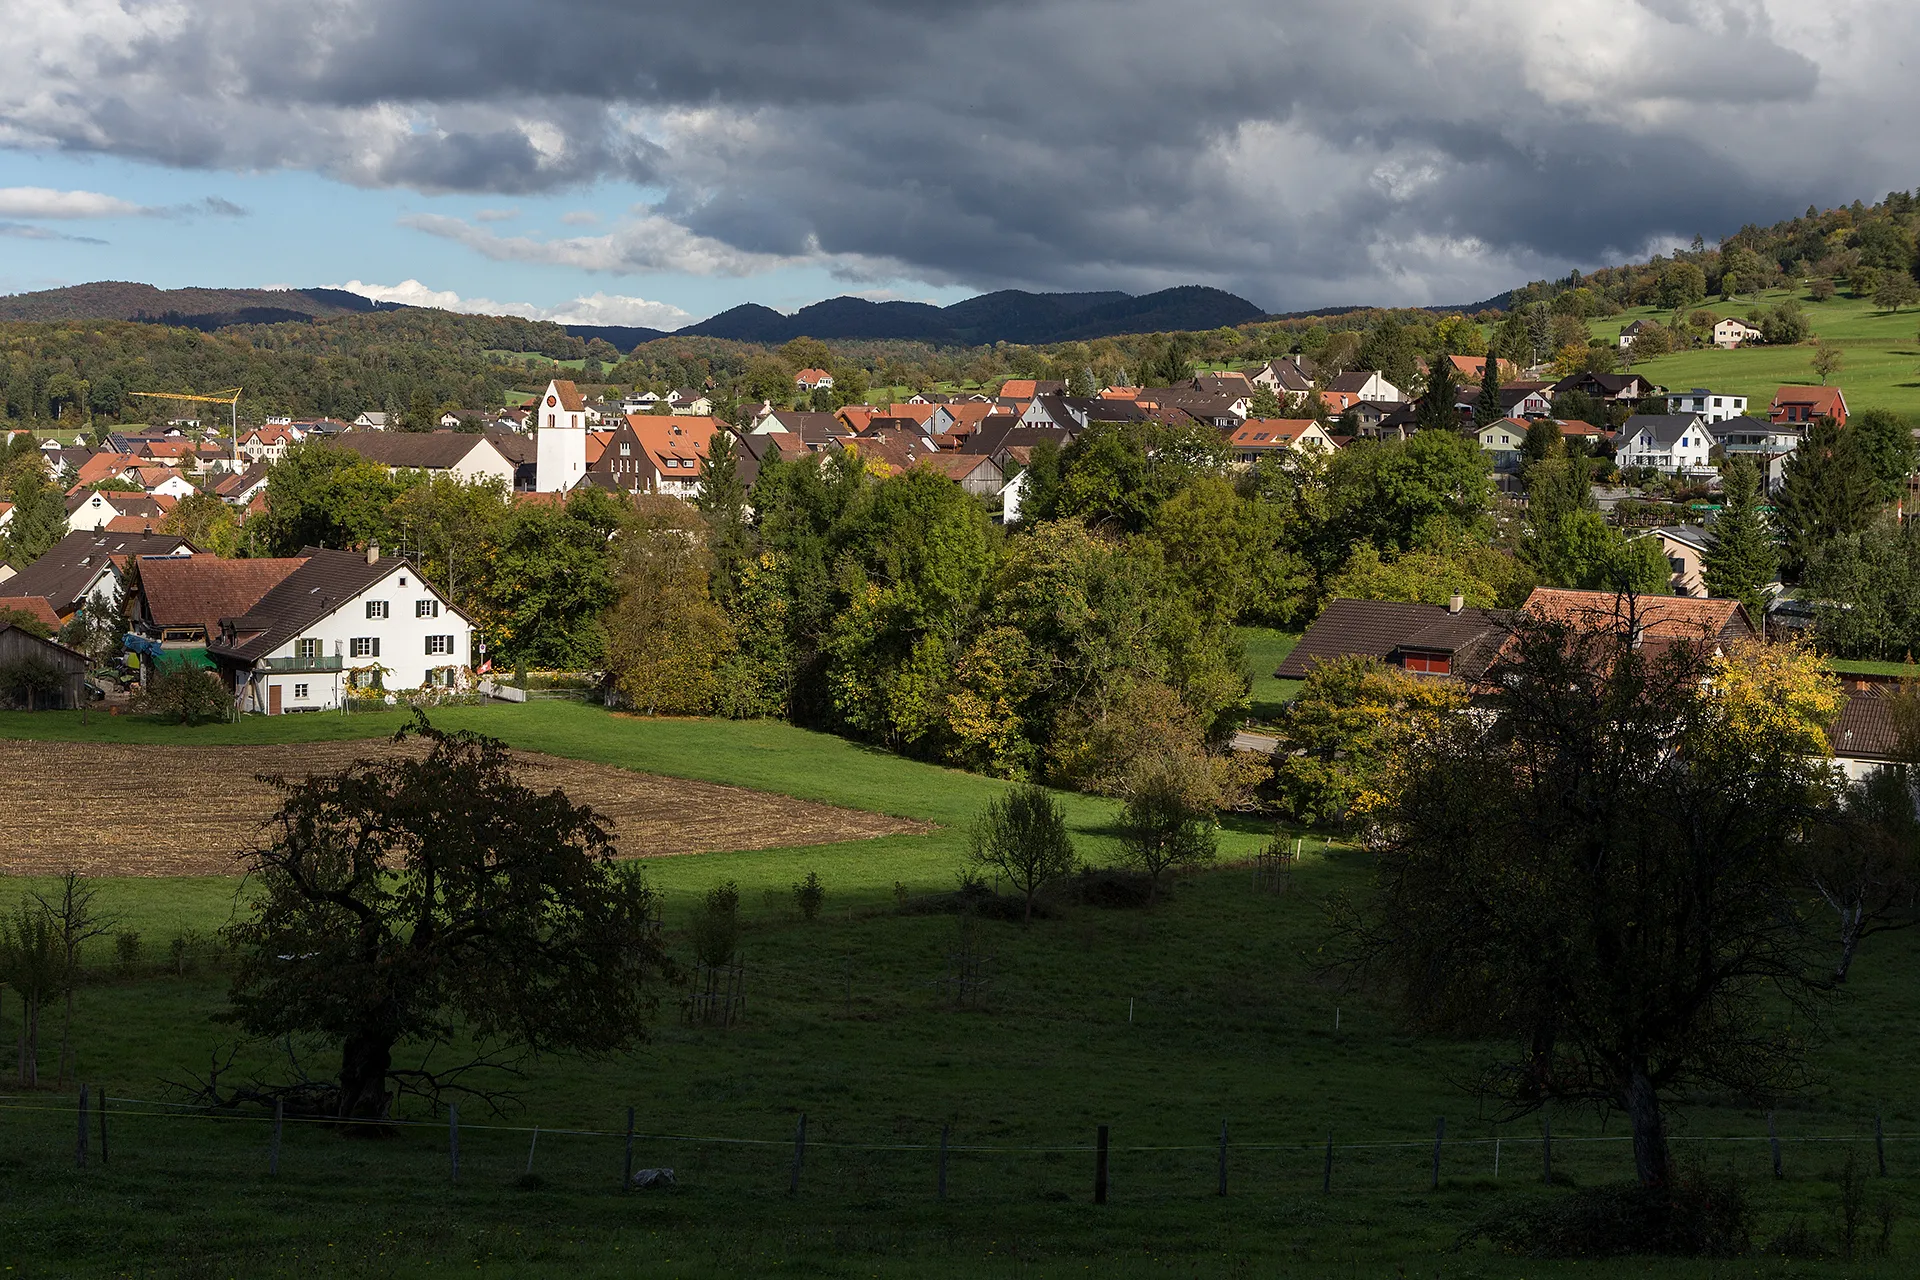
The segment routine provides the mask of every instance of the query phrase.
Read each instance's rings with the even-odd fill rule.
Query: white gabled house
[[[243,615],[218,620],[219,635],[208,639],[207,652],[223,675],[240,711],[272,714],[337,708],[352,688],[394,691],[462,687],[472,681],[474,632],[471,622],[441,596],[406,558],[383,558],[377,545],[364,553],[312,548],[300,552],[301,564],[263,594]]]
[[[1669,474],[1692,475],[1711,474],[1710,456],[1718,442],[1699,414],[1668,414],[1664,415],[1633,415],[1618,433],[1616,461],[1619,468],[1646,467]]]

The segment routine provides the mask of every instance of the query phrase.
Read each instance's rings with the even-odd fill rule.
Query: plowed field
[[[0,874],[55,874],[71,868],[93,875],[139,876],[237,874],[236,852],[250,845],[279,801],[276,791],[255,778],[273,772],[292,778],[339,768],[358,758],[404,749],[384,742],[358,742],[261,747],[143,747],[97,744],[0,741]],[[921,823],[740,788],[639,773],[610,766],[529,753],[516,753],[522,780],[540,791],[558,787],[612,819],[622,856],[639,857],[800,846],[931,830]]]

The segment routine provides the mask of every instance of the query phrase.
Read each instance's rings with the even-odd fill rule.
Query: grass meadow
[[[446,1117],[408,1099],[397,1138],[355,1142],[317,1125],[288,1124],[270,1177],[271,1122],[257,1109],[208,1116],[179,1106],[218,1054],[234,1053],[225,1081],[330,1073],[321,1047],[234,1043],[217,960],[180,975],[160,964],[172,935],[217,930],[245,890],[234,878],[107,881],[102,901],[145,939],[143,967],[122,974],[101,950],[78,996],[73,1038],[80,1076],[109,1094],[110,1162],[77,1169],[73,1086],[0,1096],[0,1259],[11,1276],[934,1276],[1889,1276],[1909,1274],[1920,1251],[1920,1062],[1912,1052],[1920,946],[1903,934],[1870,941],[1816,1059],[1817,1089],[1777,1114],[1785,1177],[1769,1176],[1766,1113],[1722,1096],[1688,1098],[1675,1119],[1683,1153],[1744,1174],[1765,1241],[1795,1225],[1834,1239],[1838,1194],[1831,1176],[1850,1153],[1873,1166],[1872,1117],[1884,1112],[1890,1176],[1868,1190],[1896,1207],[1887,1260],[1541,1264],[1461,1241],[1471,1227],[1535,1198],[1628,1175],[1631,1159],[1618,1122],[1583,1111],[1553,1114],[1555,1188],[1544,1187],[1540,1118],[1500,1122],[1463,1091],[1484,1048],[1408,1037],[1373,999],[1343,989],[1324,970],[1327,902],[1366,886],[1366,854],[1313,838],[1284,892],[1257,890],[1245,862],[1272,833],[1264,823],[1230,823],[1218,867],[1188,878],[1153,911],[1064,905],[1026,927],[923,910],[957,881],[967,821],[1002,785],[777,724],[638,719],[556,702],[441,712],[439,723],[482,729],[528,749],[837,802],[937,822],[934,833],[814,848],[662,858],[647,873],[666,893],[665,940],[679,955],[698,895],[726,878],[738,882],[747,919],[745,1020],[726,1030],[685,1024],[677,990],[664,990],[648,1044],[616,1059],[549,1058],[522,1063],[518,1105],[497,1116],[463,1105],[458,1182],[452,1176]],[[0,737],[181,742],[287,741],[391,732],[400,716],[290,717],[183,731],[120,718],[0,715]],[[956,1008],[937,985],[962,947],[990,957],[991,983],[978,1007]],[[1066,798],[1083,856],[1112,857],[1110,802]],[[635,1109],[635,1168],[673,1167],[675,1189],[620,1194],[627,1107]],[[1091,1203],[1094,1129],[1112,1126],[1111,1203]],[[790,887],[815,869],[830,895],[819,919],[801,919]],[[1439,1191],[1429,1190],[1435,1121],[1446,1117]],[[793,1195],[793,1134],[804,1113],[809,1141]],[[936,1198],[942,1128],[950,1134],[946,1199]],[[1226,1123],[1228,1196],[1217,1195],[1222,1122]],[[12,1001],[0,1007],[0,1036],[18,1030]],[[1336,1146],[1330,1193],[1323,1191],[1329,1137]],[[54,1017],[42,1053],[52,1077]]]
[[[1882,311],[1870,301],[1840,295],[1817,303],[1801,288],[1706,302],[1700,307],[1721,316],[1743,317],[1756,305],[1774,305],[1791,296],[1801,304],[1814,336],[1840,347],[1844,362],[1828,381],[1844,389],[1851,411],[1882,407],[1920,421],[1920,310]],[[1699,386],[1749,398],[1749,410],[1761,416],[1780,385],[1819,383],[1812,369],[1812,342],[1794,346],[1754,346],[1725,351],[1714,348],[1677,353],[1634,363],[1633,370],[1676,392]],[[1636,319],[1670,320],[1670,314],[1649,306],[1589,322],[1593,336],[1614,342],[1622,328]]]

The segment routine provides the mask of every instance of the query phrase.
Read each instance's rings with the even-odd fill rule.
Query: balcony
[[[340,656],[323,656],[307,658],[295,657],[271,658],[265,660],[265,669],[270,672],[283,673],[338,672],[344,670],[344,659]]]

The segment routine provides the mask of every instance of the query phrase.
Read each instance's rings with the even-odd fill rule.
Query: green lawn
[[[1850,411],[1885,407],[1920,421],[1920,311],[1883,312],[1870,302],[1841,296],[1817,304],[1803,291],[1768,291],[1756,300],[1771,307],[1791,295],[1799,300],[1815,335],[1842,348],[1845,362],[1830,380],[1845,390]],[[1725,351],[1712,348],[1679,353],[1635,363],[1633,369],[1676,392],[1699,386],[1748,397],[1750,411],[1763,411],[1780,385],[1819,382],[1811,367],[1811,343],[1785,347],[1754,346]],[[1589,321],[1594,337],[1616,341],[1620,330],[1634,319],[1651,318],[1665,323],[1671,316],[1654,308],[1635,308],[1620,315]],[[1744,296],[1731,302],[1715,299],[1701,307],[1720,316],[1745,317],[1757,301]]]
[[[1300,637],[1299,633],[1259,627],[1241,627],[1235,629],[1245,651],[1245,669],[1252,682],[1252,704],[1249,712],[1256,722],[1268,723],[1278,718],[1285,704],[1298,694],[1301,681],[1279,679],[1272,673],[1291,652]]]
[[[19,1276],[852,1276],[1561,1276],[1905,1276],[1920,1245],[1920,1220],[1898,1219],[1892,1260],[1853,1264],[1627,1262],[1547,1265],[1453,1244],[1466,1226],[1544,1194],[1537,1119],[1500,1124],[1459,1089],[1483,1054],[1473,1045],[1410,1038],[1374,1000],[1343,990],[1321,973],[1328,898],[1366,885],[1367,855],[1313,841],[1285,894],[1254,892],[1248,870],[1225,866],[1187,880],[1154,911],[1066,907],[1029,927],[897,910],[895,879],[920,897],[955,883],[965,821],[999,785],[776,724],[633,720],[571,703],[442,712],[442,723],[483,728],[520,746],[671,774],[744,783],[946,823],[932,835],[810,850],[661,859],[648,872],[668,888],[665,942],[683,957],[694,892],[731,876],[749,909],[747,1019],[729,1031],[684,1026],[669,991],[646,1048],[605,1060],[548,1057],[527,1063],[520,1107],[501,1119],[464,1103],[459,1185],[450,1183],[445,1120],[405,1101],[406,1128],[391,1142],[349,1142],[318,1126],[289,1125],[275,1179],[265,1175],[271,1125],[257,1110],[204,1119],[165,1108],[231,1039],[218,972],[122,979],[101,968],[79,994],[74,1040],[81,1073],[112,1096],[110,1164],[76,1170],[72,1089],[0,1096],[0,1263]],[[1765,1112],[1717,1095],[1688,1098],[1675,1119],[1683,1151],[1740,1171],[1758,1208],[1762,1241],[1798,1221],[1831,1237],[1836,1193],[1827,1175],[1851,1152],[1870,1162],[1872,1114],[1884,1109],[1892,1178],[1868,1188],[1911,1209],[1920,1178],[1920,1056],[1907,1051],[1920,1013],[1920,939],[1898,934],[1868,940],[1817,1060],[1817,1088],[1778,1116],[1787,1177],[1768,1177]],[[231,908],[234,880],[113,882],[113,902],[159,938],[167,914],[210,928]],[[1578,1185],[1621,1178],[1631,1166],[1618,1123],[1571,1111],[1553,1116],[1556,1174]],[[262,719],[190,732],[205,742],[289,741],[390,729],[398,716]],[[126,720],[0,716],[0,736],[178,742],[182,733]],[[952,1009],[933,986],[966,936],[993,960],[984,1008]],[[673,1166],[677,1190],[618,1196],[626,1107],[636,1108],[635,1167]],[[224,1079],[289,1078],[284,1046],[242,1045]],[[790,907],[790,883],[809,865],[827,881],[826,913],[807,923]],[[1095,1125],[1113,1126],[1112,1203],[1090,1204]],[[1110,804],[1069,800],[1082,848],[1099,859]],[[804,1112],[809,1138],[797,1195],[788,1197],[794,1128]],[[941,1126],[952,1126],[948,1200],[934,1198]],[[1435,1117],[1447,1117],[1440,1192],[1428,1191]],[[1215,1195],[1221,1121],[1230,1134],[1228,1197]],[[1250,852],[1262,833],[1251,823],[1228,833],[1229,852]],[[1320,1191],[1329,1131],[1337,1145],[1332,1195]],[[0,1004],[0,1046],[13,1043],[18,1006]],[[302,1054],[316,1075],[330,1064],[318,1049]]]
[[[1832,671],[1842,674],[1879,675],[1903,677],[1911,677],[1920,672],[1912,663],[1867,660],[1831,659],[1826,664]]]
[[[488,349],[483,354],[504,361],[523,366],[530,360],[545,367],[562,367],[577,371],[583,368],[585,361],[584,357],[565,360],[556,359],[537,352],[520,352],[495,349]]]

